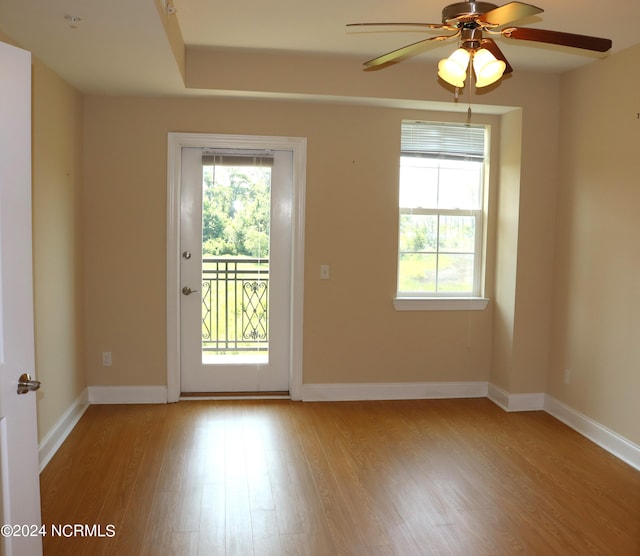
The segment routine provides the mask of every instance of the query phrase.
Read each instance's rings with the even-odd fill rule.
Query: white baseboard
[[[596,444],[636,469],[640,470],[640,446],[632,442],[583,414],[559,401],[551,396],[546,395],[544,408],[546,412],[575,430]]]
[[[478,398],[487,397],[507,412],[543,410],[567,425],[634,468],[640,470],[640,446],[632,442],[551,396],[542,393],[512,394],[495,385],[484,382],[413,382],[415,383],[307,384],[302,385],[302,401],[343,401]],[[77,423],[90,404],[134,404],[167,403],[167,386],[93,386],[87,388],[73,403],[44,438],[39,447],[40,470],[42,471]]]
[[[493,384],[489,384],[487,397],[497,405],[507,412],[532,411],[543,410],[545,407],[545,393],[511,394],[499,387]]]
[[[383,383],[343,384],[339,383],[327,384],[302,384],[302,401],[354,401],[377,400],[437,399],[448,398],[475,398],[487,396],[487,382],[421,382],[417,383]]]
[[[85,389],[65,412],[46,435],[39,446],[39,457],[40,473],[44,469],[54,455],[80,419],[89,406],[89,402],[87,389]]]
[[[90,404],[162,404],[167,403],[168,395],[166,386],[90,386],[88,389],[88,399]]]

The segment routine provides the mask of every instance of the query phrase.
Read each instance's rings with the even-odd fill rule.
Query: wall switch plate
[[[564,372],[564,380],[565,384],[569,384],[571,379],[571,370],[569,369],[565,369]]]
[[[103,366],[108,367],[112,366],[112,353],[110,352],[103,352],[102,355],[102,362]]]
[[[330,269],[329,265],[325,264],[321,264],[323,265],[320,265],[320,279],[327,280],[330,278]]]

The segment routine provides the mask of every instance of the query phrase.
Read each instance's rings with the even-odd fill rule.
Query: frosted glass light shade
[[[453,52],[448,58],[440,60],[438,67],[438,75],[446,82],[456,87],[463,87],[467,72],[470,56],[469,52],[467,50],[460,48]]]
[[[496,59],[491,52],[485,49],[481,48],[474,55],[473,66],[476,77],[476,87],[483,87],[496,82],[502,77],[506,68],[506,62]]]

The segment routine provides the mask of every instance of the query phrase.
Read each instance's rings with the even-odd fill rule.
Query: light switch
[[[102,362],[103,366],[108,367],[112,366],[112,353],[110,352],[103,352],[102,355]]]
[[[323,264],[321,265],[320,266],[320,279],[324,280],[328,280],[330,277],[330,269],[329,265]]]

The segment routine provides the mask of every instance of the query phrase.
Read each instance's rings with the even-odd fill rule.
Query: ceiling
[[[355,57],[362,62],[413,42],[443,33],[429,30],[397,30],[366,28],[346,29],[346,23],[369,21],[399,21],[440,23],[442,9],[450,0],[328,0],[309,2],[297,0],[273,0],[269,2],[202,0],[0,0],[0,30],[82,92],[112,94],[187,94],[164,29],[156,2],[173,4],[185,45],[222,49],[285,51],[300,54]],[[565,0],[535,0],[534,4],[546,10],[539,15],[520,21],[516,25],[611,38],[614,53],[640,42],[640,37],[626,21],[640,21],[640,1],[634,0]],[[561,73],[604,56],[579,50],[501,38],[497,42],[516,72],[520,70]],[[436,42],[431,50],[419,56],[415,61],[435,66],[437,60],[447,56],[455,48],[455,41]],[[76,23],[66,20],[65,15],[82,18]]]

